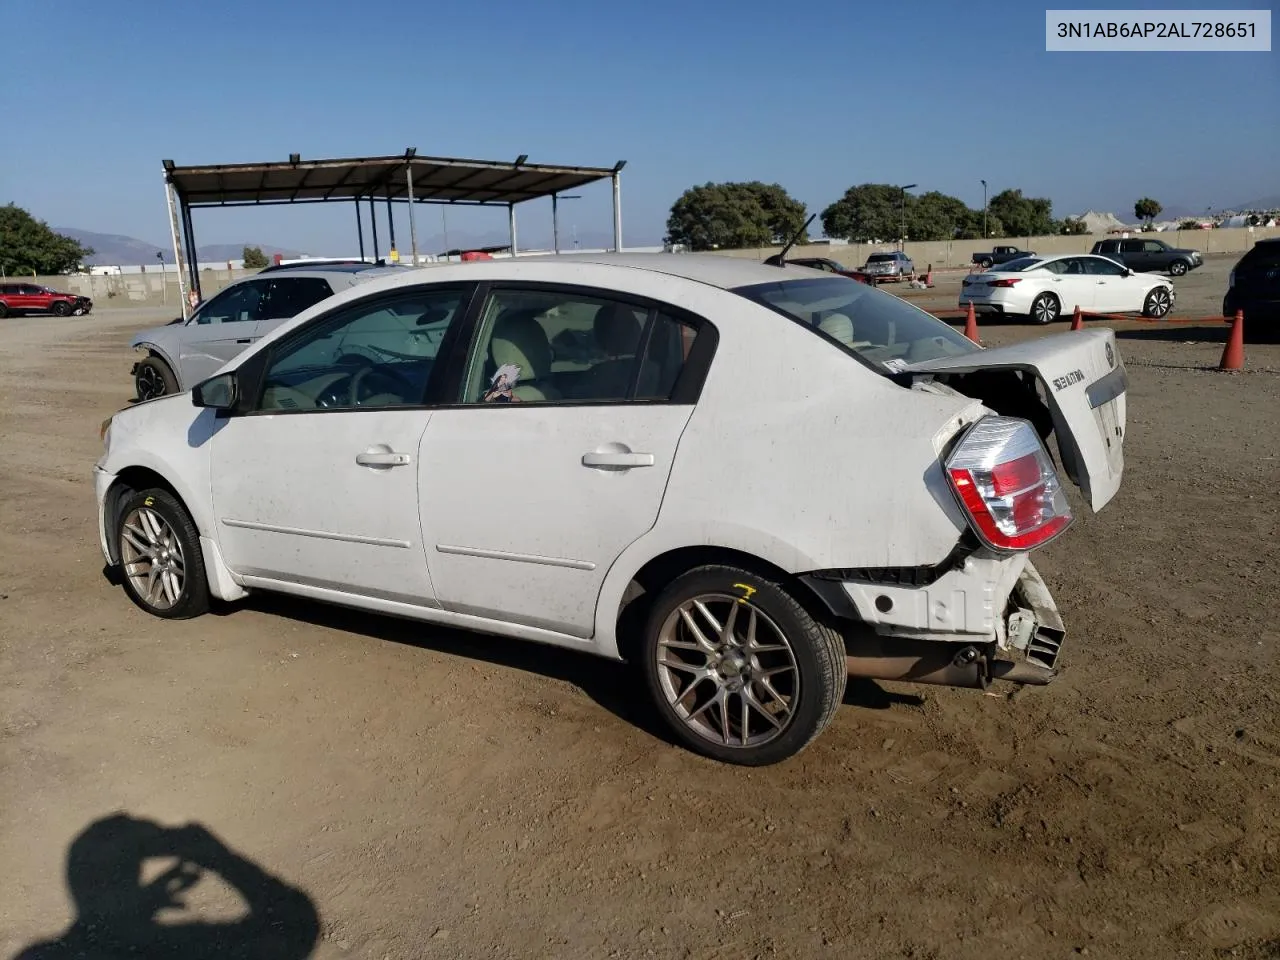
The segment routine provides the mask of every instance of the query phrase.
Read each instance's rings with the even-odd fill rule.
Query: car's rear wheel
[[[979,261],[979,266],[984,269],[989,269],[993,265],[993,261],[989,258],[984,258]]]
[[[1170,266],[1169,271],[1172,276],[1181,276],[1186,274],[1189,269],[1189,264],[1183,260],[1175,260]]]
[[[843,641],[838,632],[818,622],[780,583],[743,569],[712,565],[695,568],[672,581],[654,602],[644,634],[643,657],[647,684],[658,710],[680,741],[695,751],[721,761],[754,766],[776,763],[800,752],[830,723],[843,696],[847,676]]]
[[[1047,325],[1057,320],[1061,313],[1061,305],[1056,296],[1050,293],[1041,293],[1032,303],[1029,317],[1032,322],[1039,325]]]
[[[1168,314],[1172,308],[1173,299],[1168,288],[1160,286],[1151,290],[1145,298],[1142,312],[1144,316],[1152,318],[1162,318]]]
[[[70,316],[72,309],[71,304],[65,301],[55,301],[51,306],[51,312],[56,316],[63,317]]]
[[[9,310],[7,306],[2,302],[0,302],[0,318],[6,318],[9,314]]]
[[[146,401],[160,396],[178,393],[177,379],[173,372],[163,360],[154,356],[149,356],[138,364],[135,373],[135,388],[138,401]]]
[[[201,615],[209,610],[209,589],[197,530],[186,510],[172,494],[160,487],[133,493],[122,506],[115,535],[124,586],[131,599],[146,612],[161,618],[184,619]]]

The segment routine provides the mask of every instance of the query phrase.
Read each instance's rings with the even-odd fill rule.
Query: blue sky
[[[191,3],[6,0],[6,34],[37,39],[25,64],[10,58],[0,86],[0,109],[10,132],[0,156],[0,202],[15,201],[50,223],[167,242],[160,160],[188,163],[392,154],[414,145],[420,154],[608,166],[621,159],[625,243],[659,243],[670,205],[685,187],[711,180],[776,180],[816,212],[859,182],[913,182],[982,205],[980,179],[1052,198],[1058,216],[1092,207],[1126,214],[1140,195],[1198,211],[1280,193],[1280,53],[1045,53],[1043,5],[1023,3],[787,4],[776,0],[484,3],[241,2]],[[199,242],[266,241],[324,254],[354,251],[353,213],[347,206],[196,212]],[[562,231],[608,233],[610,220],[607,183],[562,206]],[[505,230],[505,211],[452,211],[450,232]],[[549,202],[520,208],[521,236],[549,237]],[[430,208],[419,220],[419,235],[438,233],[439,215]]]

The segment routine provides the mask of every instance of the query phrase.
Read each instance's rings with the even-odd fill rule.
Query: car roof
[[[788,267],[779,267],[748,258],[716,254],[624,253],[568,254],[519,258],[520,263],[556,262],[565,263],[578,263],[587,262],[654,272],[675,276],[727,290],[735,288],[774,281],[787,274]],[[498,265],[511,263],[510,257],[497,260],[475,262],[470,266],[493,269]],[[806,277],[814,276],[807,268],[800,267]],[[799,272],[792,272],[790,276],[799,277]]]

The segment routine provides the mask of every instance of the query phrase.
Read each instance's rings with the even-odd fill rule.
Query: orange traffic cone
[[[1235,314],[1228,340],[1223,352],[1218,369],[1222,371],[1239,371],[1244,369],[1244,323],[1243,312],[1238,310]]]
[[[1082,314],[1079,305],[1077,305],[1074,311],[1073,320],[1070,329],[1073,331],[1077,331],[1083,328]]]
[[[926,287],[930,288],[933,287],[932,274],[932,264],[930,263],[927,268],[926,274],[924,280]]]
[[[971,301],[968,306],[964,335],[969,339],[975,343],[980,343],[974,305]]]

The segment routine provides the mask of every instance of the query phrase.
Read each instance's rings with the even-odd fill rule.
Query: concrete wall
[[[995,245],[1013,245],[1042,254],[1088,253],[1097,240],[1113,238],[1121,235],[1095,234],[1091,235],[1010,238],[925,242],[906,242],[905,249],[919,270],[932,264],[935,269],[970,266],[973,253],[991,249]],[[1280,237],[1280,227],[1173,231],[1150,234],[1133,234],[1129,236],[1158,238],[1171,246],[1198,250],[1204,253],[1242,253],[1259,240]],[[789,256],[829,257],[851,268],[862,266],[869,254],[897,249],[893,244],[850,244],[844,245],[813,245],[793,248]],[[724,255],[761,260],[780,251],[780,246],[716,252]]]
[[[94,311],[117,307],[172,306],[176,317],[180,312],[180,288],[177,273],[171,269],[164,278],[159,272],[142,274],[128,274],[109,276],[75,275],[31,278],[22,276],[8,277],[9,282],[34,282],[56,291],[88,296],[94,301]],[[257,272],[252,270],[202,269],[200,275],[203,298],[207,299],[231,282]]]

